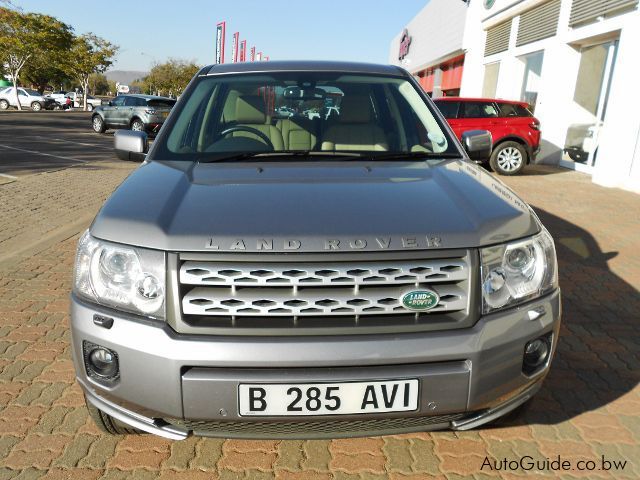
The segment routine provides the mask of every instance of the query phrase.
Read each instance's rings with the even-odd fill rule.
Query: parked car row
[[[83,106],[83,97],[82,93],[61,91],[53,92],[47,95],[43,95],[35,90],[21,87],[17,88],[18,97],[21,107],[35,111],[46,110],[57,110],[71,108],[78,108]],[[0,92],[0,110],[6,110],[12,107],[17,108],[18,104],[16,97],[16,89],[13,87],[4,87]],[[87,109],[91,111],[102,104],[102,100],[87,94]]]
[[[541,136],[540,123],[529,110],[528,104],[524,102],[479,98],[444,97],[433,100],[436,104],[458,138],[461,139],[464,132],[474,130],[487,130],[492,134],[493,148],[490,158],[486,159],[494,171],[502,175],[515,175],[523,171],[526,165],[534,161],[540,147],[540,140]]]
[[[105,105],[99,106],[95,109],[92,118],[92,129],[97,133],[102,133],[109,129],[117,129],[121,128],[154,133],[158,131],[169,114],[177,100],[158,96],[136,94],[120,95],[114,98]]]
[[[80,92],[74,92],[56,91],[45,96],[45,98],[50,98],[55,100],[58,104],[53,109],[59,109],[78,108],[83,107],[83,94]],[[88,111],[93,111],[93,109],[102,104],[102,100],[87,94],[87,107]]]
[[[18,98],[21,106],[21,107],[30,109],[34,111],[39,111],[43,109],[53,110],[57,104],[55,100],[41,95],[39,92],[31,89],[19,87],[17,89],[17,98],[16,95],[16,87],[6,87],[0,90],[0,110],[6,110],[12,107],[18,107]]]
[[[49,97],[54,98],[60,105],[64,107],[68,105],[72,108],[78,108],[83,106],[83,93],[69,92],[62,95],[58,94],[50,94]],[[98,106],[102,105],[102,100],[94,97],[90,95],[87,95],[87,110],[92,111]]]

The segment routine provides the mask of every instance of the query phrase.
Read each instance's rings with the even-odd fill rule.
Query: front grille
[[[403,431],[415,431],[428,430],[432,427],[437,426],[446,427],[453,421],[460,420],[469,414],[461,413],[454,414],[417,417],[400,417],[363,420],[341,420],[286,422],[213,421],[190,421],[174,419],[168,420],[171,424],[191,430],[200,435],[222,437],[259,437],[263,438],[268,437],[280,438],[285,437],[308,438],[324,436],[354,436],[379,435],[387,433],[395,433]]]
[[[366,333],[372,329],[428,325],[444,328],[454,328],[469,318],[473,264],[470,253],[465,251],[455,256],[444,258],[368,261],[322,262],[280,261],[246,262],[187,259],[177,264],[180,315],[185,326],[197,328],[276,329],[359,328],[368,330],[354,333]],[[425,312],[410,311],[402,303],[401,298],[407,291],[429,289],[439,294],[439,304]]]

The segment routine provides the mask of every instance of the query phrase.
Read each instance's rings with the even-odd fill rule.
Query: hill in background
[[[135,71],[115,70],[105,72],[105,76],[106,76],[108,80],[116,82],[127,85],[136,80],[139,80],[147,76],[149,72],[143,71]]]

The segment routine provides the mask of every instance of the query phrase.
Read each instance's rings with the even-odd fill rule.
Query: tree
[[[110,90],[110,85],[108,80],[104,74],[100,73],[92,73],[89,78],[89,91],[94,94],[101,95],[107,94]]]
[[[45,55],[53,62],[61,60],[59,55],[70,46],[73,37],[72,28],[51,16],[31,13],[22,13],[18,11],[0,7],[0,61],[13,84],[18,108],[22,109],[17,92],[18,81],[23,69],[26,65],[36,70],[39,63],[42,68]]]
[[[89,84],[89,79],[91,74],[98,73],[103,74],[112,63],[112,60],[119,47],[93,34],[89,33],[75,38],[70,53],[69,72],[80,81],[84,93],[83,98],[83,108],[86,112],[87,106],[87,95]]]
[[[143,90],[152,93],[174,96],[180,95],[194,75],[198,72],[199,68],[194,61],[189,61],[178,59],[170,59],[162,64],[157,64],[153,66],[149,74],[143,80]]]
[[[63,69],[54,64],[48,65],[39,62],[35,65],[29,64],[26,65],[21,76],[24,79],[29,83],[36,86],[37,90],[42,93],[49,85],[54,86],[58,88],[69,79],[68,73]]]

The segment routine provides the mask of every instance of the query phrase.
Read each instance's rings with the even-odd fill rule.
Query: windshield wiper
[[[291,157],[290,158],[308,157],[312,156],[337,158],[350,157],[363,157],[362,153],[350,152],[320,151],[300,150],[285,150],[281,151],[257,152],[244,152],[236,154],[227,155],[211,156],[213,154],[208,154],[197,159],[197,163],[209,163],[235,161],[253,158]]]
[[[409,160],[424,159],[458,159],[462,158],[458,153],[444,152],[437,153],[435,152],[383,152],[379,154],[373,154],[368,157],[371,160],[379,161],[380,160],[400,160],[405,159]]]
[[[396,160],[439,159],[462,158],[458,153],[410,152],[386,152],[374,153],[362,151],[363,152],[335,151],[288,150],[281,151],[257,152],[245,152],[230,154],[221,154],[217,155],[212,153],[201,155],[197,160],[198,163],[230,162],[256,158],[290,158],[297,159],[303,157],[321,157],[334,159],[351,158],[356,158],[371,161]]]
[[[197,163],[211,163],[220,162],[235,161],[247,159],[252,158],[258,155],[263,152],[243,152],[241,153],[225,155],[218,155],[208,154],[205,156],[199,156],[196,160]]]

